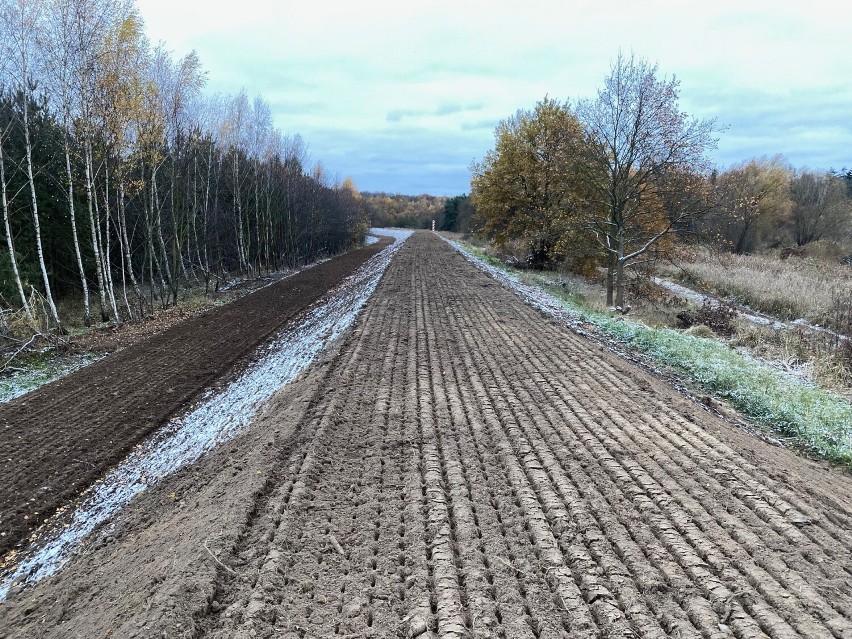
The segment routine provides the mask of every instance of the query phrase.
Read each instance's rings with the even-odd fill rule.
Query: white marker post
[[[435,221],[433,218],[431,228],[432,232],[436,231],[435,230]]]

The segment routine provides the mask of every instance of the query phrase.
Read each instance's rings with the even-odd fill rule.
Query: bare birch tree
[[[692,119],[678,109],[679,80],[659,78],[656,66],[634,56],[619,53],[596,99],[579,101],[576,111],[589,136],[589,151],[584,171],[588,201],[586,225],[596,236],[607,255],[607,304],[624,307],[625,267],[648,251],[687,217],[696,213],[689,205],[675,211],[666,211],[664,204],[673,173],[684,175],[699,173],[710,167],[705,153],[716,146],[713,121]]]
[[[0,201],[2,209],[7,248],[15,285],[20,297],[22,307],[28,319],[33,320],[34,316],[24,290],[14,246],[14,239],[11,224],[8,198],[4,155],[3,150],[4,136],[9,127],[0,122]]]
[[[14,283],[20,299],[22,308],[28,319],[32,321],[34,317],[24,290],[14,246],[14,239],[11,225],[4,153],[4,144],[12,125],[11,116],[8,121],[0,120],[0,203],[2,210],[8,255]],[[10,82],[7,74],[9,57],[4,49],[0,46],[0,99],[5,97],[3,93]]]
[[[228,115],[224,125],[223,136],[228,146],[232,162],[232,182],[233,210],[235,221],[236,243],[240,268],[244,270],[249,268],[248,249],[242,202],[242,185],[244,177],[241,172],[240,157],[245,154],[246,144],[246,131],[250,107],[245,91],[242,91],[231,99],[228,105]]]

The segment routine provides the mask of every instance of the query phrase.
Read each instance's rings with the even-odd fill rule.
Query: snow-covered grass
[[[447,240],[472,262],[537,308],[569,325],[580,333],[599,333],[626,347],[650,356],[654,361],[690,379],[705,391],[725,400],[760,426],[779,434],[801,448],[832,461],[852,467],[852,404],[847,400],[770,366],[720,341],[695,337],[671,329],[653,328],[591,309],[573,296],[566,295],[555,286],[545,290],[544,286],[527,284],[507,267],[493,260],[488,260],[478,249]]]
[[[15,371],[8,375],[0,378],[0,403],[5,403],[84,367],[102,358],[102,355],[92,354],[86,354],[60,358],[56,358],[47,353],[41,364],[33,362],[31,358],[22,370]]]
[[[306,310],[296,326],[286,330],[259,351],[257,360],[236,380],[220,391],[209,392],[187,413],[174,419],[138,448],[116,468],[83,495],[70,518],[63,514],[54,517],[38,530],[30,552],[19,559],[13,571],[0,577],[0,603],[4,600],[12,587],[33,583],[56,572],[66,563],[84,537],[110,518],[140,492],[181,467],[198,459],[206,452],[233,438],[250,423],[274,393],[297,377],[316,357],[325,346],[339,337],[351,324],[375,289],[384,271],[411,231],[371,229],[371,233],[393,237],[396,241],[369,260],[326,295]]]

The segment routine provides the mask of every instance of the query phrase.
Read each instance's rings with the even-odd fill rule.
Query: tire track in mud
[[[748,438],[700,410],[652,377],[524,305],[433,235],[418,232],[401,248],[314,396],[310,410],[281,456],[238,544],[219,572],[214,604],[198,621],[202,637],[684,637],[852,637],[852,509],[849,477]]]

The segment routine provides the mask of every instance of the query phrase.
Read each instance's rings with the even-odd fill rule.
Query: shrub
[[[680,328],[688,329],[692,327],[701,325],[710,329],[716,334],[730,336],[735,333],[735,320],[737,316],[737,311],[732,305],[725,303],[713,304],[709,299],[705,299],[700,309],[696,310],[686,310],[677,314],[678,324]]]
[[[712,338],[716,336],[713,330],[709,327],[703,324],[695,324],[687,329],[685,332],[687,334],[694,337],[705,338]]]

